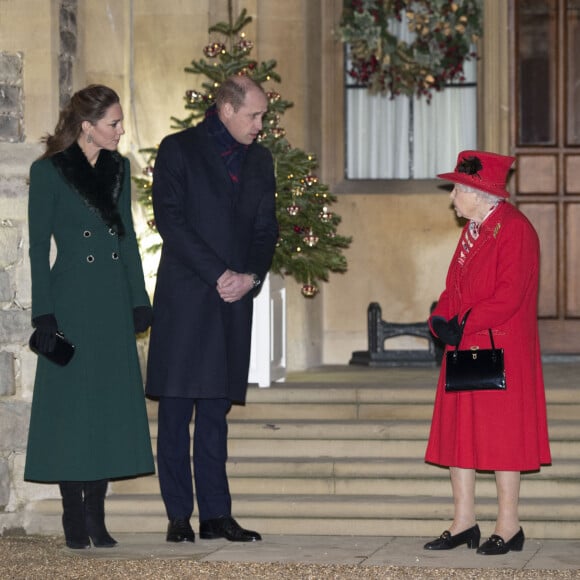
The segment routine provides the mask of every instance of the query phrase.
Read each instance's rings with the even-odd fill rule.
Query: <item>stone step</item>
[[[410,457],[379,459],[365,458],[361,459],[351,458],[338,459],[325,457],[309,459],[301,458],[283,460],[276,458],[236,458],[230,457],[228,464],[228,472],[231,477],[317,477],[321,476],[349,478],[363,477],[368,478],[408,477],[415,478],[448,478],[448,470],[427,464],[422,460]],[[580,463],[576,459],[570,460],[562,460],[558,459],[554,465],[545,467],[537,473],[523,474],[523,478],[531,477],[541,479],[580,479]],[[481,477],[489,475],[482,472]]]
[[[433,404],[410,403],[393,404],[371,403],[346,404],[336,403],[325,404],[321,403],[294,403],[290,404],[272,403],[251,403],[246,407],[234,407],[230,414],[230,420],[262,420],[266,421],[289,420],[299,417],[303,420],[343,420],[347,421],[358,420],[393,420],[416,419],[432,420]]]
[[[299,417],[304,420],[365,420],[416,419],[431,420],[435,393],[434,388],[417,387],[399,388],[378,386],[368,387],[354,387],[350,386],[330,387],[326,385],[319,389],[316,385],[291,385],[287,383],[275,383],[271,388],[251,387],[248,391],[247,405],[233,405],[229,416],[230,420],[291,420]],[[549,420],[573,420],[580,415],[580,402],[576,388],[560,388],[548,389],[547,395]],[[150,419],[155,421],[157,412],[157,402],[148,400],[148,408]]]
[[[448,470],[423,463],[439,369],[358,369],[339,367],[316,372],[293,373],[294,380],[264,388],[249,386],[247,406],[234,406],[230,414],[228,473],[233,496],[234,514],[244,526],[268,534],[316,534],[437,536],[448,526],[453,509]],[[553,466],[545,467],[538,473],[522,474],[520,515],[527,537],[580,539],[580,508],[577,499],[580,494],[580,403],[575,372],[566,373],[567,366],[546,365],[545,372]],[[167,523],[156,474],[148,477],[113,482],[107,504],[107,520],[112,531],[158,531],[162,542]],[[484,472],[477,477],[477,513],[484,535],[492,532],[497,510],[494,476]],[[60,533],[60,500],[41,500],[31,507],[31,524]],[[154,449],[157,435],[156,402],[147,403]]]
[[[369,457],[382,459],[406,457],[410,456],[420,458],[424,456],[426,444],[425,440],[411,440],[407,441],[395,440],[384,441],[376,440],[318,440],[315,445],[312,440],[272,439],[265,445],[263,439],[234,439],[229,441],[229,451],[231,456],[246,457],[268,457],[275,456],[281,458],[303,457],[308,458],[324,457],[353,458]],[[553,457],[559,460],[568,459],[577,459],[580,446],[579,441],[551,441],[551,448]]]
[[[397,494],[403,496],[422,494],[427,486],[431,494],[444,493],[449,487],[449,474],[447,469],[439,468],[411,458],[380,460],[366,460],[292,459],[282,461],[273,458],[255,459],[230,458],[227,467],[232,494],[282,494],[291,492],[295,494],[342,494],[346,495],[373,494]],[[546,467],[537,473],[522,475],[522,497],[548,497],[554,493],[574,499],[580,496],[580,463],[576,461],[558,461],[554,466]],[[111,482],[111,491],[115,494],[159,494],[159,484],[156,475]],[[478,475],[477,491],[478,497],[494,497],[496,492],[493,474],[482,473]]]
[[[315,476],[284,476],[270,477],[258,476],[246,477],[237,475],[229,470],[230,489],[233,494],[256,495],[280,495],[284,494],[307,495],[396,495],[402,498],[411,498],[428,492],[433,495],[443,495],[450,490],[448,471],[431,466],[431,473],[426,472],[424,477],[407,476],[397,477],[365,477]],[[521,486],[521,496],[527,498],[536,498],[549,497],[555,493],[561,498],[566,498],[575,502],[580,495],[580,480],[573,478],[561,479],[544,477],[540,478],[534,475],[523,475]],[[113,494],[159,494],[159,483],[154,475],[133,480],[119,481],[112,484]],[[494,477],[490,474],[481,474],[477,480],[477,498],[493,498],[497,495]]]
[[[257,530],[264,534],[299,534],[320,535],[437,536],[449,525],[453,507],[451,498],[446,494],[441,496],[420,496],[405,498],[393,495],[370,496],[276,495],[269,496],[233,495],[234,516],[246,527]],[[520,512],[521,523],[528,538],[545,538],[580,539],[580,503],[558,498],[527,498],[521,501]],[[159,532],[162,542],[167,523],[163,505],[159,496],[124,496],[110,496],[107,500],[107,524],[111,532]],[[61,505],[59,500],[42,500],[28,505],[28,533],[51,534],[62,534],[61,521]],[[495,498],[480,498],[477,507],[477,516],[484,535],[492,533],[497,510]],[[194,516],[192,524],[197,527]]]
[[[299,417],[304,420],[403,420],[410,419],[431,421],[433,410],[433,401],[425,402],[415,402],[410,399],[403,402],[374,402],[370,401],[353,403],[340,403],[334,402],[326,404],[322,402],[302,403],[268,402],[252,402],[245,406],[234,406],[229,416],[230,420],[263,420],[267,421],[290,420]],[[573,420],[580,416],[580,404],[577,394],[574,400],[548,404],[548,421],[559,420]]]
[[[420,440],[426,443],[429,433],[430,421],[422,420],[392,420],[388,421],[352,420],[336,421],[304,420],[296,417],[294,420],[279,420],[266,422],[261,420],[229,420],[229,440],[262,439],[268,444],[273,440],[284,440],[289,439],[321,441],[332,440],[358,440],[411,441]],[[576,418],[572,420],[554,420],[549,423],[550,442],[580,441],[580,423]],[[151,437],[155,440],[157,436],[157,423],[154,419],[150,424]]]
[[[268,422],[252,420],[239,421],[235,420],[229,421],[229,436],[233,439],[239,439],[265,437],[270,440],[274,439],[351,440],[411,440],[420,439],[427,442],[431,422],[422,420],[374,421],[357,420],[353,421],[314,421],[298,419]],[[557,441],[580,440],[580,423],[576,418],[572,420],[559,420],[550,422],[550,441]]]
[[[358,438],[346,439],[310,439],[302,437],[297,439],[266,436],[266,430],[255,438],[245,437],[230,437],[228,447],[230,456],[244,458],[262,458],[277,457],[286,459],[300,457],[307,459],[326,458],[373,458],[387,461],[394,458],[411,457],[422,460],[425,453],[428,430],[424,428],[422,436],[416,436],[411,439],[391,439],[387,440]],[[559,460],[578,459],[580,444],[578,440],[556,440],[552,437],[551,446],[553,461]],[[153,450],[157,445],[153,440]]]
[[[426,385],[397,383],[389,379],[388,383],[381,383],[373,385],[355,384],[328,385],[327,383],[274,383],[270,388],[259,388],[250,386],[247,393],[247,407],[264,403],[289,405],[305,403],[312,404],[415,404],[419,403],[432,404],[434,400],[436,383]],[[570,384],[555,386],[546,383],[546,397],[548,405],[569,404],[578,404],[577,389],[578,378],[570,376]],[[235,405],[234,409],[243,409],[245,405]]]
[[[347,421],[358,420],[420,420],[431,421],[433,410],[433,404],[411,403],[392,404],[386,403],[365,403],[351,404],[331,403],[327,404],[317,403],[294,403],[290,404],[278,403],[252,403],[247,406],[234,406],[229,416],[230,422],[238,420],[261,420],[269,422],[291,420],[298,417],[302,420],[325,421],[329,420],[334,421],[343,420]],[[548,405],[548,421],[561,420],[573,420],[580,416],[580,403],[563,403]],[[156,420],[156,410],[150,412],[150,420]]]

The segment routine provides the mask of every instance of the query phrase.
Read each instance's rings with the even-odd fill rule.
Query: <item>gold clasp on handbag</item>
[[[478,358],[477,351],[479,348],[480,347],[476,345],[472,345],[470,349],[472,352],[472,359],[475,360]]]

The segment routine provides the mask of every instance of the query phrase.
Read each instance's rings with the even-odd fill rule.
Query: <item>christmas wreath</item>
[[[448,82],[465,80],[463,66],[465,61],[477,57],[471,48],[482,32],[482,15],[481,0],[345,0],[339,31],[342,42],[348,45],[348,74],[360,85],[366,86],[371,92],[389,94],[394,97],[401,94],[431,97],[433,90],[440,91]],[[393,30],[392,24],[406,20],[412,39],[407,42],[397,37]]]

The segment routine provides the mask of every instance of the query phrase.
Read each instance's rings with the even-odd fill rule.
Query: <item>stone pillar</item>
[[[485,0],[483,5],[484,11],[484,26],[483,37],[480,43],[480,77],[479,81],[481,104],[478,108],[478,115],[479,145],[482,149],[504,154],[509,154],[510,87],[509,18],[510,3],[503,0]]]
[[[60,40],[59,63],[59,98],[60,110],[66,104],[74,92],[74,67],[77,54],[78,37],[77,22],[77,0],[62,0],[59,13],[59,32]]]
[[[11,142],[19,142],[24,140],[23,106],[22,89],[22,78],[23,74],[22,53],[18,52],[12,53],[10,52],[0,51],[0,141]]]

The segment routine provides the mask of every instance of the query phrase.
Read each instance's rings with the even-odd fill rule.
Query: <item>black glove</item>
[[[36,345],[39,352],[45,354],[52,352],[55,348],[56,344],[56,334],[58,330],[58,324],[54,314],[46,314],[33,318],[32,322],[37,332],[37,336]]]
[[[457,346],[461,340],[463,332],[463,327],[459,324],[457,315],[448,321],[440,316],[434,316],[431,320],[431,325],[438,338],[445,343],[452,346]]]
[[[153,317],[152,308],[149,306],[138,306],[133,309],[133,314],[135,333],[139,334],[144,332],[151,326]]]

